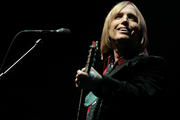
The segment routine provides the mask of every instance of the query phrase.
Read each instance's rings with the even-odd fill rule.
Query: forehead
[[[121,13],[130,13],[136,15],[136,9],[134,8],[135,7],[130,4],[129,4],[123,8],[120,12]]]

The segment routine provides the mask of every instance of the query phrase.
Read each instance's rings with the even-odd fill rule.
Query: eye
[[[123,17],[123,14],[122,13],[118,13],[115,17],[115,19],[119,19]]]
[[[137,17],[133,14],[128,14],[128,18],[136,22],[138,22],[138,21]]]

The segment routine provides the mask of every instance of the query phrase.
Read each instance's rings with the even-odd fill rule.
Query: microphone
[[[23,32],[30,32],[43,33],[50,33],[48,32],[52,33],[50,32],[55,33],[63,33],[67,34],[71,33],[71,30],[67,28],[59,28],[61,29],[53,30],[23,30]]]

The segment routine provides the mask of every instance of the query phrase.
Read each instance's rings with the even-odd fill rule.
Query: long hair
[[[140,54],[144,52],[144,50],[146,50],[147,45],[148,41],[147,32],[146,22],[145,22],[144,18],[139,10],[132,2],[128,1],[123,1],[119,3],[114,6],[108,14],[105,20],[104,25],[102,32],[101,39],[101,47],[100,45],[101,53],[102,57],[104,55],[102,54],[109,52],[111,49],[112,51],[111,41],[109,39],[109,31],[110,25],[114,18],[122,9],[128,5],[132,5],[135,9],[135,11],[137,15],[138,20],[138,24],[140,28],[140,35],[141,35],[139,40],[138,47],[138,54]]]

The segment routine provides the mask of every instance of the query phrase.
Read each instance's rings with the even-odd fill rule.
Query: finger
[[[79,87],[77,83],[76,82],[75,87]]]
[[[85,68],[82,68],[81,71],[85,72]]]
[[[78,71],[77,69],[76,73],[78,74],[79,69]]]
[[[86,75],[88,74],[80,70],[78,70],[77,73],[78,74],[77,77],[79,77],[81,75]]]
[[[78,79],[76,77],[75,81],[77,84]]]
[[[88,76],[88,73],[84,72],[80,70],[79,70],[77,74],[78,74],[78,78],[80,76]]]
[[[78,78],[79,74],[76,74],[76,78]]]
[[[79,87],[78,82],[78,78],[76,78],[75,81],[75,87]]]
[[[80,71],[79,69],[77,72],[78,75],[82,73],[81,69]]]
[[[78,78],[81,73],[82,73],[81,70],[77,70],[77,73],[75,77]]]

